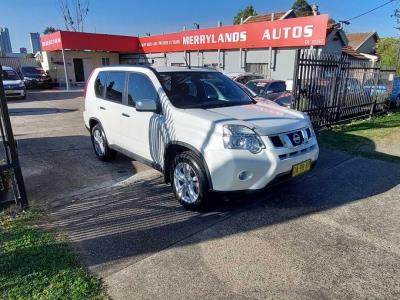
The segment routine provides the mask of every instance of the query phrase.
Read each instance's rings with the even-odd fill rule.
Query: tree
[[[60,10],[64,20],[66,31],[75,31],[83,32],[84,28],[84,22],[86,18],[89,11],[89,0],[59,0],[59,4]]]
[[[43,32],[44,35],[56,32],[57,30],[53,27],[49,26],[45,28]]]
[[[243,9],[238,11],[236,15],[234,16],[233,20],[233,24],[236,25],[241,23],[241,20],[245,20],[249,17],[252,16],[257,15],[257,13],[252,5],[248,5]]]
[[[399,46],[399,42],[396,38],[392,37],[387,37],[389,38],[380,38],[377,43],[376,46],[376,54],[378,55],[381,65],[388,66],[394,66],[398,67],[398,61]],[[398,68],[396,73],[399,74],[400,69]]]
[[[297,17],[313,16],[313,11],[311,6],[310,6],[306,0],[295,0],[295,1],[292,6],[292,8],[294,11]]]

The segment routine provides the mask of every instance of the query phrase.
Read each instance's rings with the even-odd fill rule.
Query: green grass
[[[101,299],[106,299],[105,293],[101,282],[81,266],[80,262],[64,240],[56,236],[54,232],[39,228],[35,225],[42,215],[33,209],[28,212],[13,217],[10,213],[0,212],[0,299]]]
[[[319,143],[323,147],[345,151],[354,155],[364,156],[369,158],[385,160],[395,162],[400,162],[400,157],[376,151],[376,143],[398,143],[400,148],[400,140],[384,139],[400,131],[400,111],[394,111],[382,116],[375,117],[368,119],[355,121],[351,123],[343,125],[335,126],[332,129],[321,132],[318,137]]]

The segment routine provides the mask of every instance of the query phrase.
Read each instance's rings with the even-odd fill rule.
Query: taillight
[[[93,74],[95,69],[90,73],[90,74],[85,84],[84,93],[84,98],[86,98],[87,90],[89,82]]]

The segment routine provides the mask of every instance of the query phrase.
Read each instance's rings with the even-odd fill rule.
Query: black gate
[[[373,65],[370,61],[350,59],[346,56],[319,53],[315,50],[298,50],[295,70],[293,90],[294,100],[292,104],[293,108],[308,113],[313,123],[317,127],[322,127],[345,120],[374,114],[383,111],[385,107],[385,102],[389,96],[389,81],[393,80],[394,72],[392,69],[382,70],[378,67]]]
[[[3,84],[3,74],[1,64],[0,66],[0,130],[1,134],[0,149],[0,204],[6,202],[14,201],[23,208],[27,208],[28,204],[26,192],[23,178],[18,157],[16,144],[12,130]]]

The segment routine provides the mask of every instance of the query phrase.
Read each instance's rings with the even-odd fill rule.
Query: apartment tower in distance
[[[30,33],[30,37],[31,47],[32,53],[36,54],[39,50],[40,52],[40,34],[36,32],[37,33]]]
[[[11,44],[9,32],[7,28],[0,27],[0,54],[4,55],[8,53],[12,53],[12,49]]]

